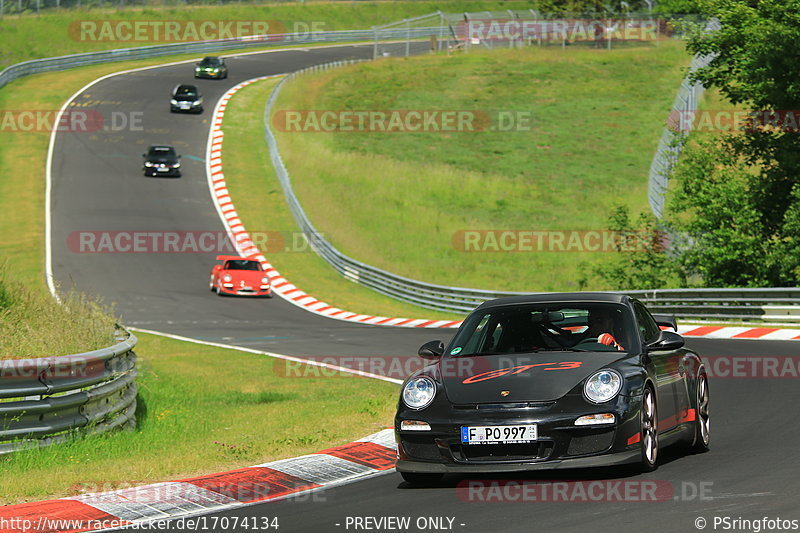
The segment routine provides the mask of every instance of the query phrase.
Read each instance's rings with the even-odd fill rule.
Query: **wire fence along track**
[[[699,101],[703,94],[705,89],[701,83],[691,83],[691,77],[697,70],[706,66],[713,59],[712,55],[701,56],[697,55],[692,59],[687,76],[682,80],[681,85],[672,106],[670,115],[659,142],[657,150],[650,167],[648,183],[648,200],[653,213],[659,220],[663,217],[665,206],[665,195],[668,188],[670,174],[678,160],[681,150],[679,142],[681,136],[691,131],[694,115],[697,111]],[[707,24],[705,31],[714,31],[720,28],[718,20],[714,19]]]
[[[276,138],[270,126],[273,106],[282,88],[302,75],[356,63],[360,61],[341,61],[297,71],[281,80],[274,89],[266,105],[264,114],[265,136],[272,162],[293,217],[313,249],[345,278],[396,299],[431,309],[461,313],[469,312],[481,303],[494,298],[524,294],[520,292],[492,291],[437,285],[406,278],[360,262],[341,253],[318,232],[305,213],[293,190],[289,173],[282,160]],[[765,321],[782,324],[800,324],[800,288],[779,289],[694,289],[623,291],[644,301],[653,312],[674,314],[683,319],[730,321]]]
[[[137,388],[135,383],[137,358],[133,351],[138,339],[127,330],[120,330],[119,342],[110,347],[90,352],[56,357],[0,361],[0,454],[10,453],[21,449],[49,445],[69,439],[78,434],[96,434],[114,429],[134,427],[135,420]]]

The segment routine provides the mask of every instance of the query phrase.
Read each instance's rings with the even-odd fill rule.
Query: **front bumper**
[[[150,167],[143,167],[143,171],[145,175],[154,176],[170,176],[181,177],[181,168],[164,167],[160,167],[152,166]]]
[[[605,467],[635,463],[640,460],[641,452],[635,449],[595,456],[569,458],[537,462],[497,463],[491,464],[473,464],[457,465],[441,463],[432,463],[409,460],[396,460],[396,470],[400,472],[453,474],[464,473],[490,473],[584,468]]]
[[[216,72],[199,71],[195,71],[195,78],[212,79],[220,79],[224,77],[224,72],[220,71],[215,73]]]
[[[171,112],[194,113],[202,113],[203,109],[203,105],[182,105],[180,104],[176,105],[170,104],[170,108]]]
[[[639,433],[639,415],[640,397],[619,397],[609,405],[588,406],[582,398],[566,398],[553,402],[543,402],[541,406],[518,409],[503,409],[487,410],[448,406],[430,413],[401,409],[395,421],[395,435],[398,446],[397,470],[403,472],[430,473],[466,473],[518,471],[607,466],[636,462],[640,459],[640,447],[630,439]],[[461,442],[461,426],[517,425],[518,424],[538,424],[538,440],[530,443],[506,444],[466,444]],[[574,421],[585,414],[614,413],[615,423],[590,426],[575,426]],[[431,427],[430,431],[399,430],[402,419],[426,421]]]
[[[220,286],[219,289],[219,293],[224,295],[235,296],[265,297],[272,297],[272,289],[235,289],[227,288]]]

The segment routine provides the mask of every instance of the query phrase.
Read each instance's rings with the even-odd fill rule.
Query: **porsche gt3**
[[[476,473],[628,465],[648,472],[657,468],[660,448],[681,442],[692,452],[709,450],[709,391],[707,374],[700,355],[684,347],[684,339],[676,333],[675,317],[653,316],[641,302],[626,295],[603,293],[565,293],[517,296],[485,302],[468,316],[447,346],[435,340],[420,347],[419,355],[433,361],[404,381],[393,426],[398,446],[396,467],[406,481],[413,484],[431,484],[447,473]]]
[[[272,297],[270,279],[266,274],[260,262],[252,257],[248,258],[236,256],[217,256],[217,260],[222,262],[213,265],[210,276],[210,290],[219,295],[228,295]]]

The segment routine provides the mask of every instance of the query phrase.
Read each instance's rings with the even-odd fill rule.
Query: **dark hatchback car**
[[[201,95],[196,86],[192,85],[186,85],[182,84],[175,87],[172,92],[170,103],[170,108],[171,112],[185,112],[202,113],[203,109],[203,100]]]
[[[673,316],[653,316],[640,301],[625,295],[601,293],[563,293],[511,297],[485,302],[468,316],[446,348],[439,340],[420,347],[419,355],[434,361],[408,378],[402,388],[395,423],[398,457],[396,468],[408,483],[434,483],[445,473],[485,473],[634,464],[646,472],[657,468],[660,447],[681,442],[694,452],[705,452],[709,444],[709,390],[706,370],[700,356],[684,347],[683,337],[667,329],[677,329]]]
[[[228,77],[228,69],[223,59],[215,56],[207,56],[200,62],[195,65],[195,70],[194,74],[195,78],[223,79]]]
[[[181,177],[181,172],[180,155],[177,155],[175,150],[172,146],[164,145],[153,145],[143,155],[143,170],[145,176],[170,176]]]

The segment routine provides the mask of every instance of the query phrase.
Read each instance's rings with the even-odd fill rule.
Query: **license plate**
[[[495,444],[524,443],[533,442],[538,439],[538,432],[536,423],[529,425],[480,426],[461,427],[461,442],[465,444]]]

